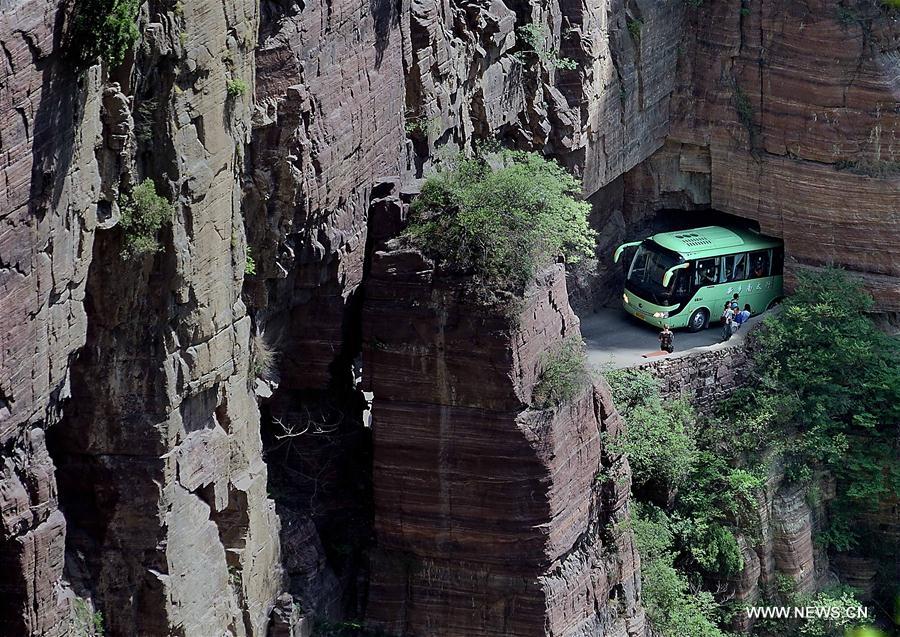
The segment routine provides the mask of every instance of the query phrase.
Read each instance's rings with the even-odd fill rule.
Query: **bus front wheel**
[[[687,326],[689,332],[697,332],[707,327],[709,319],[709,315],[707,311],[701,308],[692,313]]]

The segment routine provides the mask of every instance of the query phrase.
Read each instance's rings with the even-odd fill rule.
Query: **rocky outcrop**
[[[561,266],[553,267],[527,296],[514,329],[508,318],[467,301],[458,280],[436,274],[432,263],[413,250],[377,251],[365,292],[363,365],[366,385],[375,395],[373,410],[376,549],[370,584],[368,621],[398,635],[644,635],[645,625],[639,599],[638,560],[626,522],[629,473],[626,460],[607,456],[602,439],[618,435],[621,423],[604,384],[586,388],[572,402],[548,411],[529,408],[532,390],[540,372],[544,352],[567,337],[580,338],[577,319],[569,308]]]
[[[347,373],[354,353],[350,322],[353,294],[362,280],[367,230],[366,215],[372,187],[382,176],[399,174],[401,168],[403,72],[401,65],[399,18],[393,3],[315,3],[305,6],[287,2],[264,1],[262,6],[253,137],[251,155],[253,171],[246,202],[248,238],[259,267],[248,291],[255,306],[267,309],[259,315],[281,355],[281,387],[323,389],[334,376]],[[345,358],[338,372],[332,366],[343,353]]]
[[[256,11],[242,2],[181,4],[169,13],[142,13],[139,50],[109,82],[108,69],[97,66],[78,74],[59,48],[64,15],[57,5],[22,1],[4,9],[0,32],[5,52],[3,100],[10,100],[3,125],[5,197],[0,252],[0,291],[4,304],[0,418],[2,531],[0,557],[5,572],[0,613],[3,634],[50,635],[66,633],[70,611],[68,584],[102,614],[110,634],[263,634],[281,582],[275,512],[266,494],[256,403],[248,383],[251,321],[240,298],[244,271],[241,191],[235,178],[242,166],[241,148],[248,138],[251,95],[227,90],[231,79],[252,80]],[[176,216],[161,235],[165,252],[128,263],[120,257],[122,237],[115,200],[121,183],[133,185],[137,177],[154,179],[160,192],[176,203]]]

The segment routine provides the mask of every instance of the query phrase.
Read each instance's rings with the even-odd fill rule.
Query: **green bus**
[[[724,304],[738,294],[740,307],[749,304],[753,315],[766,310],[783,296],[783,241],[748,229],[709,226],[689,230],[659,233],[641,241],[630,242],[617,247],[613,261],[618,262],[626,250],[636,248],[627,271],[623,298],[625,310],[638,318],[657,327],[686,328],[690,331],[699,331],[720,318]]]

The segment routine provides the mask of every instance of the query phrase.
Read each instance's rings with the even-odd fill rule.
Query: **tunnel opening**
[[[770,308],[783,294],[783,247],[779,239],[762,234],[756,221],[709,208],[692,209],[664,208],[626,223],[623,215],[608,214],[605,226],[598,226],[597,269],[590,277],[579,277],[577,272],[570,271],[570,300],[582,322],[582,330],[592,362],[615,368],[637,365],[653,357],[671,354],[658,335],[667,324],[674,332],[674,350],[681,352],[729,341],[743,323]],[[732,311],[733,321],[725,316],[728,309]],[[726,333],[725,324],[732,325]]]

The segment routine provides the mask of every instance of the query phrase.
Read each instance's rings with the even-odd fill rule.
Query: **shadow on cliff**
[[[32,130],[32,174],[30,196],[30,211],[39,220],[43,219],[47,212],[58,205],[66,177],[74,155],[75,141],[75,132],[80,126],[84,115],[87,75],[83,73],[79,74],[64,58],[62,47],[64,11],[58,11],[53,29],[53,49],[50,55],[43,54],[29,39],[25,38],[33,57],[34,66],[42,73],[41,97],[34,118]]]

